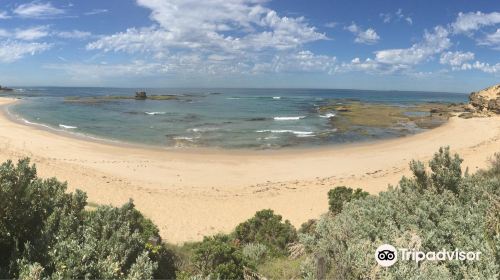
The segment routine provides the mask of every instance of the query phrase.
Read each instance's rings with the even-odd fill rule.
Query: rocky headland
[[[472,92],[469,97],[469,105],[466,107],[467,111],[475,116],[488,116],[493,115],[500,114],[500,83],[477,92]]]

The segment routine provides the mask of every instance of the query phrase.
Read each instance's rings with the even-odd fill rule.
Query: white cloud
[[[450,65],[456,67],[460,66],[466,62],[473,60],[475,57],[474,53],[470,52],[462,52],[458,51],[456,52],[448,52],[442,53],[440,59],[440,63],[443,64]]]
[[[379,16],[382,20],[384,23],[397,22],[401,22],[399,21],[404,20],[410,25],[414,24],[413,23],[413,19],[409,16],[404,14],[402,9],[400,8],[394,13],[380,13]]]
[[[37,40],[45,37],[49,35],[49,30],[47,26],[36,26],[38,27],[34,27],[26,29],[16,29],[14,37],[17,39],[29,41]]]
[[[106,9],[93,9],[93,10],[86,12],[83,14],[88,16],[102,14],[110,12]]]
[[[92,37],[92,34],[89,32],[77,30],[65,31],[56,31],[50,30],[49,26],[36,26],[25,29],[15,29],[10,31],[5,29],[0,29],[0,37],[10,38],[14,38],[19,40],[30,41],[35,41],[47,37],[57,37],[65,39],[86,39]]]
[[[491,46],[492,47],[496,49],[500,49],[500,29],[497,29],[496,32],[488,34],[483,38],[478,40],[478,44],[481,45]]]
[[[14,41],[4,41],[0,43],[0,62],[4,63],[8,63],[13,62],[22,58],[28,55],[34,55],[38,53],[46,51],[51,48],[51,45],[46,43],[30,43]]]
[[[425,32],[422,40],[408,48],[400,49],[387,49],[374,52],[376,57],[363,60],[358,57],[354,58],[350,63],[342,63],[336,66],[335,72],[361,71],[374,74],[391,74],[399,72],[414,76],[422,76],[412,68],[416,65],[429,60],[435,55],[440,53],[452,46],[449,37],[448,39],[449,32],[441,26],[436,26],[432,32]],[[358,29],[351,25],[350,30],[356,30]]]
[[[363,61],[357,57],[352,59],[350,63],[342,63],[336,67],[335,71],[340,73],[344,72],[357,71],[365,72],[373,74],[391,74],[396,72],[410,69],[409,65],[401,64],[391,64],[381,63],[370,58]]]
[[[448,37],[449,33],[446,29],[440,26],[437,26],[432,33],[425,32],[423,41],[420,42],[413,45],[409,48],[403,49],[393,49],[383,50],[375,52],[376,57],[376,61],[388,64],[405,64],[412,65],[420,63],[427,60],[432,56],[441,52],[447,49],[451,46],[451,42]]]
[[[338,26],[338,23],[336,22],[331,21],[333,22],[329,22],[324,25],[325,27],[330,28],[336,28],[334,27]]]
[[[77,63],[73,64],[69,63],[61,64],[51,64],[44,66],[46,69],[62,70],[69,74],[76,79],[82,79],[86,81],[91,80],[100,80],[104,78],[130,76],[136,76],[143,77],[166,72],[169,70],[165,66],[159,63],[148,63],[144,61],[138,60],[130,63],[118,64],[85,64]]]
[[[7,19],[11,18],[8,14],[8,13],[4,11],[0,11],[0,20],[3,19]]]
[[[160,25],[146,28],[131,28],[123,32],[107,36],[88,45],[86,49],[93,50],[138,52],[151,52],[166,51],[170,48],[177,48],[196,49],[202,51],[222,51],[229,52],[258,51],[264,49],[292,49],[309,42],[327,39],[325,35],[317,32],[316,28],[309,26],[303,17],[292,18],[279,16],[276,12],[260,5],[266,1],[256,0],[237,0],[233,1],[217,0],[198,1],[190,0],[174,0],[170,1],[150,0],[137,0],[138,4],[152,10],[150,18]],[[235,35],[226,35],[230,31],[237,31]],[[151,38],[155,38],[154,42]]]
[[[500,23],[500,12],[484,13],[477,11],[479,12],[459,13],[456,21],[451,24],[452,28],[455,33],[467,33],[478,30],[483,27],[488,26],[495,25]]]
[[[380,39],[379,35],[376,32],[373,28],[369,28],[365,30],[362,30],[359,26],[354,23],[350,24],[352,25],[346,27],[346,30],[350,31],[352,33],[356,35],[355,41],[356,43],[369,44],[373,44],[377,43]]]
[[[187,73],[205,75],[232,74],[254,74],[260,72],[305,71],[329,71],[336,58],[326,56],[316,55],[303,49],[306,43],[328,39],[326,35],[317,31],[315,27],[311,26],[304,17],[282,17],[273,10],[263,6],[267,0],[208,0],[204,1],[186,0],[137,0],[138,4],[151,10],[150,18],[156,25],[140,28],[132,27],[118,33],[104,36],[86,45],[87,50],[98,50],[106,52],[122,52],[144,56],[153,61],[148,63],[159,63],[166,72],[159,72],[151,68],[155,73]]]
[[[20,17],[27,18],[39,18],[37,19],[49,18],[60,15],[64,14],[65,12],[64,10],[53,6],[50,2],[46,2],[46,3],[38,1],[34,1],[29,3],[18,5],[13,11],[13,13]]]
[[[77,30],[74,30],[70,31],[61,31],[54,33],[57,36],[61,38],[70,39],[84,39],[88,38],[92,36],[92,33],[84,31]]]
[[[500,63],[498,63],[491,65],[488,63],[477,61],[473,63],[466,63],[462,64],[459,68],[455,68],[454,70],[470,70],[472,69],[482,71],[487,73],[491,73],[495,74],[496,73],[500,73]]]
[[[10,32],[8,32],[8,31],[4,29],[0,29],[0,38],[3,37],[8,37],[10,36]]]
[[[255,64],[252,70],[253,73],[278,72],[318,72],[328,73],[334,70],[336,62],[336,57],[324,55],[317,55],[309,51],[301,51],[296,53],[292,53],[274,56],[270,62],[263,62]]]

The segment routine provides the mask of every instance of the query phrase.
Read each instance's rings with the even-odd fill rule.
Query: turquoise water
[[[149,95],[173,94],[179,96],[179,100],[165,100],[161,101],[149,100],[107,100],[103,102],[76,103],[65,102],[65,98],[73,96],[84,97],[114,95],[133,96],[136,89],[96,88],[21,88],[15,93],[25,100],[11,107],[10,112],[26,122],[43,124],[54,129],[107,139],[166,147],[210,147],[264,149],[287,147],[306,147],[396,137],[421,131],[417,128],[400,127],[388,128],[371,128],[363,133],[352,131],[338,132],[329,120],[329,116],[335,118],[336,112],[329,112],[322,115],[318,111],[319,106],[334,103],[348,102],[354,100],[403,106],[427,102],[443,102],[458,103],[467,101],[467,94],[451,93],[380,91],[292,89],[146,89]]]

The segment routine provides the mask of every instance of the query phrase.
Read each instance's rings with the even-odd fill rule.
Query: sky
[[[387,90],[411,90],[469,92],[500,83],[500,5],[498,1],[484,0],[445,0],[441,1],[413,0],[400,1],[378,0],[167,0],[116,0],[30,1],[0,0],[0,84],[11,86],[95,86],[124,87],[196,87],[305,88],[341,88]]]

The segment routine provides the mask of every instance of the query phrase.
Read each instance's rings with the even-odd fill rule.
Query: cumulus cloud
[[[495,25],[500,23],[500,12],[484,13],[477,11],[479,12],[459,13],[457,19],[451,25],[455,33],[467,33],[478,30],[483,27]]]
[[[352,25],[346,27],[346,31],[347,30],[354,34],[356,37],[354,41],[357,43],[368,44],[373,44],[377,43],[380,39],[379,35],[376,32],[373,28],[369,28],[365,30],[364,30],[354,23],[350,24]]]
[[[171,1],[149,0],[137,0],[138,4],[151,10],[150,18],[158,25],[146,28],[131,28],[123,32],[107,36],[88,45],[86,49],[93,50],[138,52],[152,51],[150,52],[166,51],[170,48],[181,48],[196,49],[202,51],[215,51],[236,52],[269,49],[292,49],[309,42],[327,39],[326,35],[317,32],[315,27],[309,26],[304,17],[291,18],[279,16],[275,11],[262,6],[265,1],[257,0],[237,0],[233,1],[215,0],[200,1],[190,0],[175,0]],[[227,35],[231,31],[237,31],[240,35]],[[155,38],[154,43],[151,38]]]
[[[120,32],[102,37],[87,44],[86,49],[107,52],[123,52],[137,55],[141,54],[166,67],[171,74],[178,71],[196,73],[202,71],[207,74],[226,73],[250,73],[276,71],[315,71],[319,69],[327,69],[335,61],[335,57],[319,56],[303,49],[307,43],[322,40],[328,40],[326,35],[317,31],[316,27],[310,25],[304,17],[291,17],[281,16],[275,11],[264,6],[267,0],[209,0],[205,1],[185,0],[162,1],[158,0],[137,0],[137,4],[151,10],[150,17],[154,24],[147,27],[132,27]]]
[[[440,63],[443,64],[450,65],[455,67],[460,66],[466,62],[473,60],[475,58],[475,54],[471,52],[465,52],[457,51],[455,52],[448,52],[442,53],[440,59]]]
[[[4,63],[8,63],[13,62],[22,58],[28,55],[34,55],[46,51],[51,48],[51,45],[46,43],[32,43],[13,41],[4,41],[0,43],[0,62]]]
[[[375,52],[376,57],[375,58],[378,62],[390,64],[409,64],[407,65],[417,64],[427,60],[432,56],[441,52],[447,49],[451,46],[451,42],[448,37],[449,33],[446,29],[440,26],[434,28],[433,32],[426,31],[422,41],[413,45],[409,48],[403,49],[393,49],[383,50]]]
[[[336,66],[336,72],[360,71],[377,74],[390,74],[398,72],[404,72],[408,74],[415,75],[414,66],[427,61],[437,54],[442,52],[451,46],[451,42],[448,37],[449,33],[446,28],[437,25],[431,32],[425,31],[423,38],[420,42],[413,44],[410,48],[380,50],[375,52],[375,57],[363,60],[358,57],[349,62],[342,63]]]
[[[492,64],[487,63],[478,61],[473,62],[475,63],[465,63],[463,64],[459,67],[455,68],[455,70],[469,70],[473,69],[474,70],[478,70],[483,72],[492,74],[499,73],[500,73],[500,63]]]

